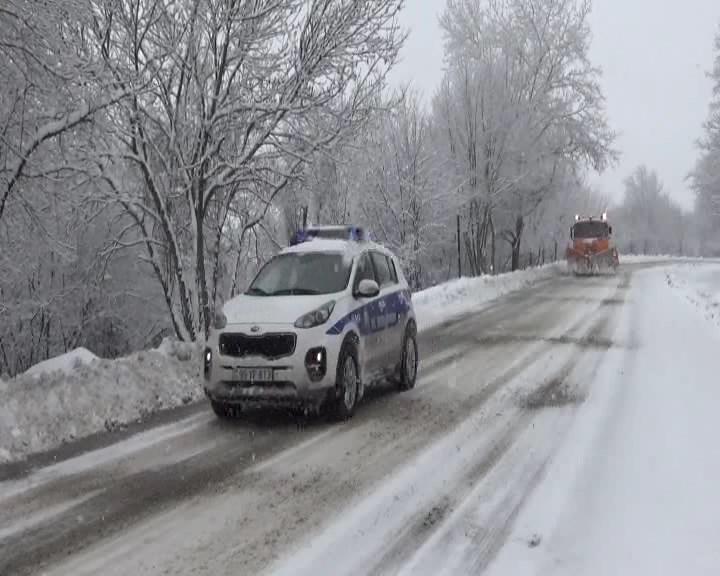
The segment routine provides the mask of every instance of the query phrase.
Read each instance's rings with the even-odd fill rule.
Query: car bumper
[[[342,337],[325,334],[327,327],[322,326],[305,330],[283,325],[260,326],[257,334],[251,334],[250,326],[232,325],[220,331],[212,331],[206,351],[212,355],[211,361],[203,365],[205,393],[210,399],[227,403],[256,406],[296,406],[322,403],[330,390],[334,389],[337,361]],[[270,337],[277,334],[292,334],[296,336],[294,350],[289,354],[276,358],[269,358],[258,354],[234,355],[222,350],[220,345],[222,334],[239,335],[252,338]],[[325,350],[325,371],[322,377],[312,378],[306,365],[306,357],[309,351],[318,349]],[[251,382],[239,380],[237,369],[272,369],[272,381]]]

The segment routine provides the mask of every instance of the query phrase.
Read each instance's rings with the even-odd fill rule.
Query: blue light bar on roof
[[[356,226],[330,226],[326,227],[312,227],[302,230],[298,230],[291,239],[290,245],[296,245],[314,239],[334,239],[358,241],[368,241],[368,236],[364,228]]]

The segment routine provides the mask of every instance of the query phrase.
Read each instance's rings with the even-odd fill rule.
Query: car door
[[[380,333],[377,322],[380,296],[373,298],[364,298],[355,296],[359,314],[358,328],[362,337],[363,370],[366,375],[372,377],[379,369]],[[367,279],[377,281],[372,261],[368,252],[364,252],[359,256],[353,283],[353,294],[357,294],[357,290],[361,281]]]
[[[377,361],[379,369],[387,371],[393,368],[399,362],[402,338],[400,331],[401,330],[400,313],[398,305],[399,287],[396,274],[392,263],[384,253],[377,251],[370,252],[377,281],[380,287],[378,306],[378,320],[377,318],[379,348]]]

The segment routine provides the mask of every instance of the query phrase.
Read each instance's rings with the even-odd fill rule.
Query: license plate
[[[240,382],[272,382],[274,379],[274,373],[272,368],[234,368],[233,373],[233,380]]]

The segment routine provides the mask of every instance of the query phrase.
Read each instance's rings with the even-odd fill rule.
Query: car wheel
[[[358,366],[358,358],[357,347],[352,341],[348,341],[343,344],[338,360],[336,382],[335,397],[332,404],[332,415],[337,420],[347,420],[353,415],[358,399],[360,388],[360,380]]]
[[[240,412],[240,407],[238,406],[231,405],[215,400],[211,400],[211,406],[213,411],[219,419],[228,420],[234,419],[238,417]]]
[[[415,324],[411,322],[406,328],[404,337],[400,367],[400,375],[398,383],[400,390],[409,390],[413,388],[416,382],[418,365],[417,330]]]

